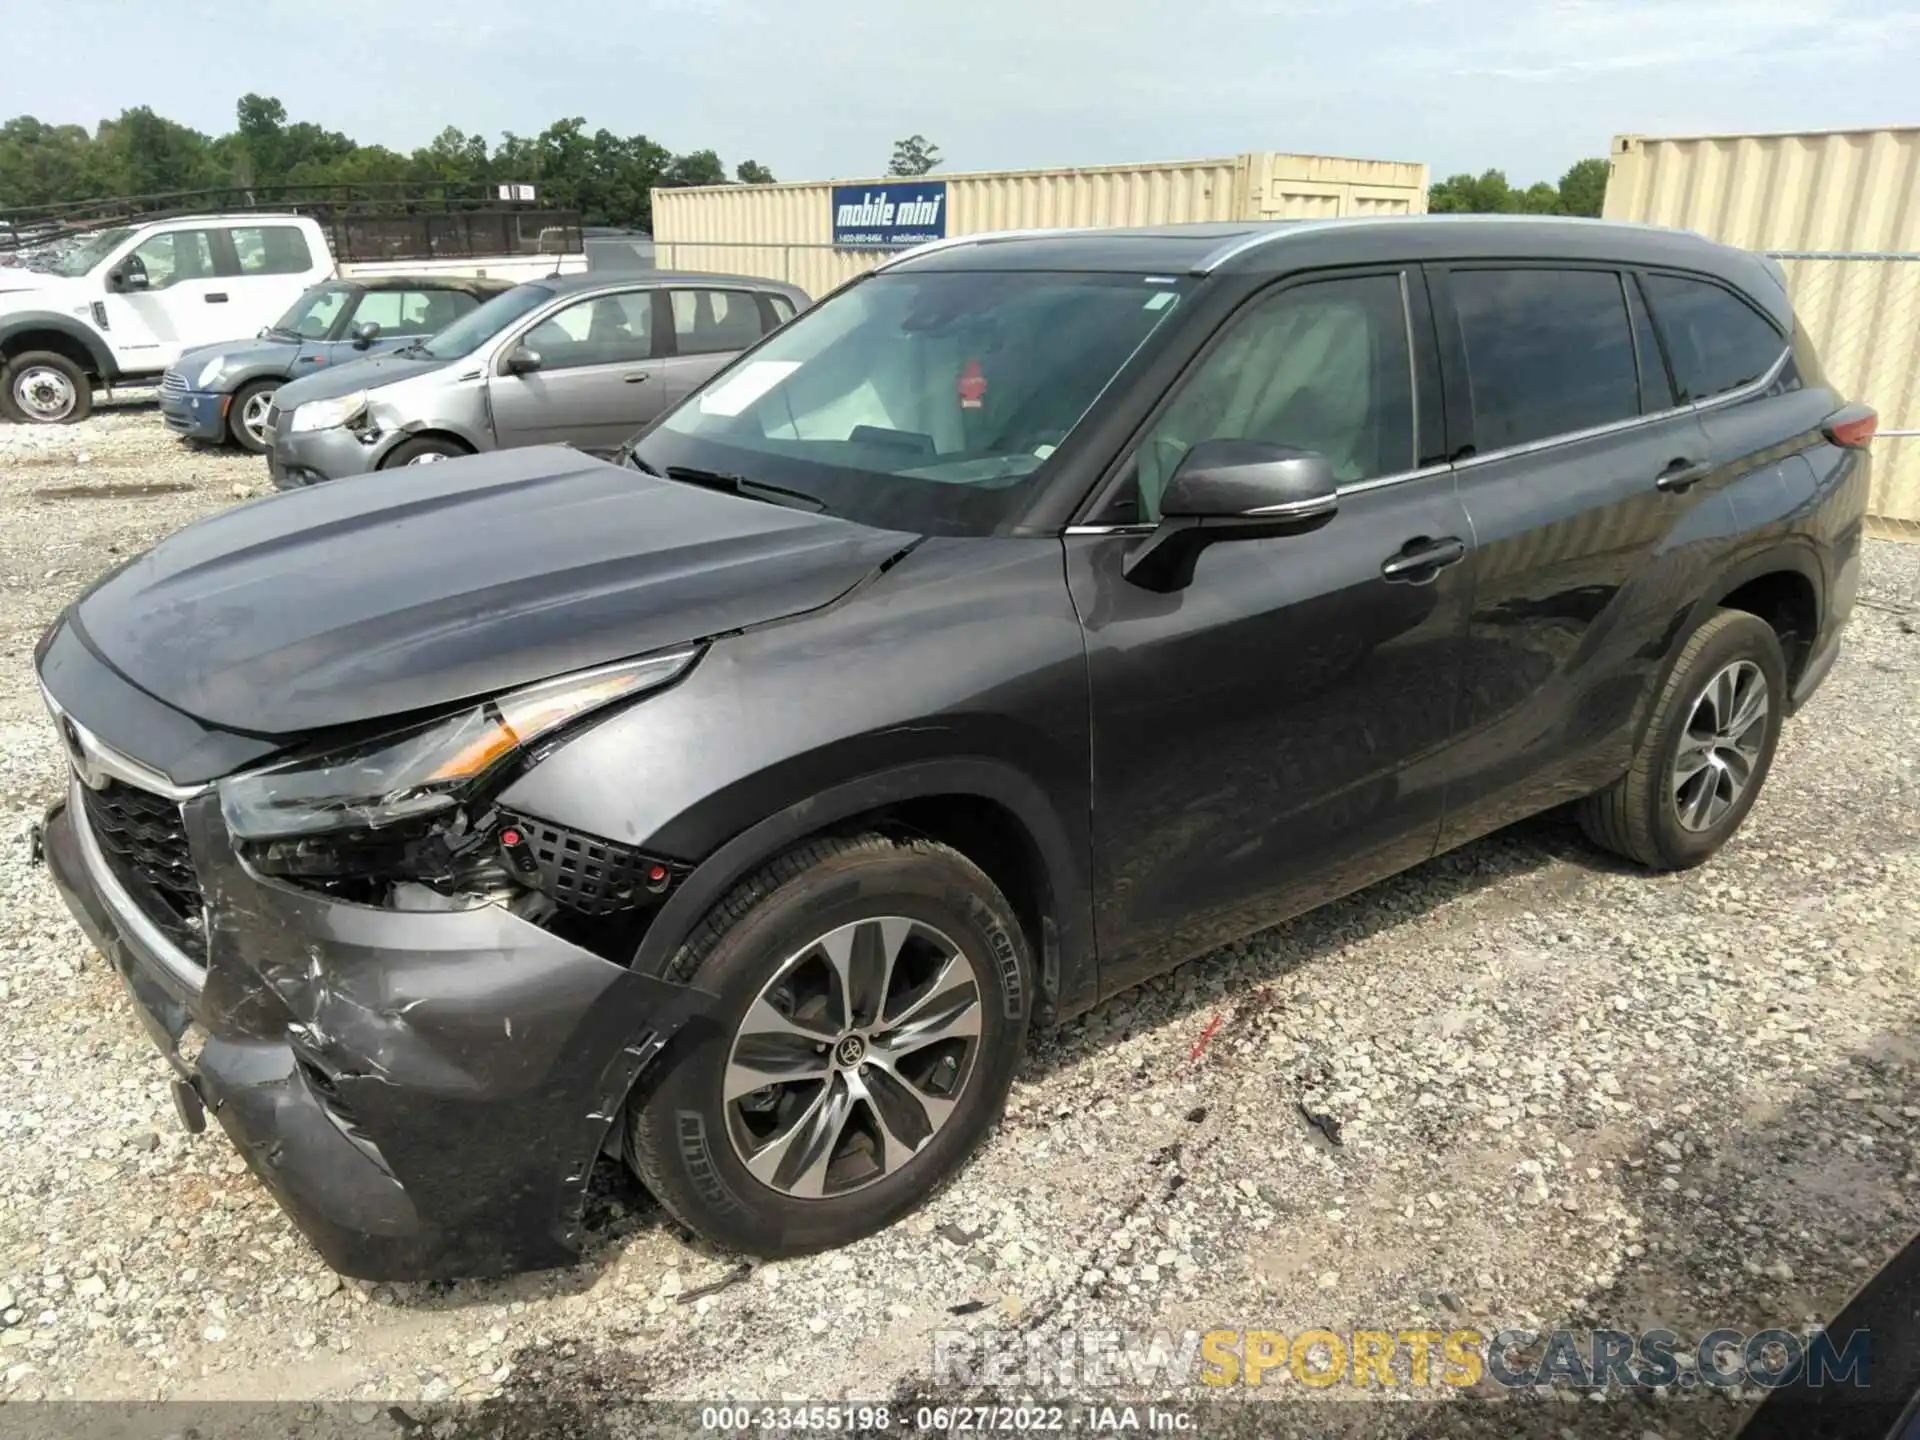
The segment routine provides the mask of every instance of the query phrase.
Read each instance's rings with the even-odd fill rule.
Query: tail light
[[[1824,435],[1835,445],[1847,448],[1864,449],[1870,444],[1877,430],[1878,416],[1873,409],[1865,405],[1856,404],[1842,409],[1828,418],[1823,427]]]

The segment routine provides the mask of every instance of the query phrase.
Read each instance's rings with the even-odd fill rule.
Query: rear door
[[[609,453],[665,409],[664,361],[657,353],[656,339],[663,331],[664,300],[655,290],[639,288],[585,297],[552,311],[499,350],[488,385],[495,432],[501,447],[565,442],[595,453]],[[539,355],[539,369],[519,375],[505,370],[505,357],[521,344]]]
[[[1627,764],[1635,717],[1679,612],[1692,600],[1702,552],[1724,534],[1730,515],[1725,497],[1707,478],[1707,443],[1696,415],[1677,399],[1635,275],[1621,267],[1502,262],[1429,267],[1442,338],[1453,429],[1469,449],[1455,467],[1474,538],[1471,621],[1464,661],[1460,737],[1452,755],[1443,848],[1610,783]]]
[[[1249,302],[1228,322],[1134,441],[1114,498],[1066,535],[1067,582],[1086,632],[1092,708],[1096,914],[1104,990],[1110,992],[1202,951],[1429,857],[1437,841],[1467,599],[1469,527],[1444,461],[1433,332],[1419,274],[1391,267],[1286,283]],[[1342,482],[1339,513],[1308,535],[1218,543],[1203,552],[1187,589],[1160,595],[1127,582],[1121,564],[1157,518],[1160,493],[1189,447],[1211,437],[1269,440],[1325,453]]]
[[[719,287],[676,287],[667,292],[672,321],[673,349],[664,366],[666,394],[662,410],[683,399],[783,320],[769,298],[752,291]]]

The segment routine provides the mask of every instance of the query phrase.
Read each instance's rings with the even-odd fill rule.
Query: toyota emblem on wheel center
[[[843,1066],[851,1067],[861,1062],[864,1058],[866,1051],[866,1044],[859,1035],[848,1035],[838,1042],[835,1053],[837,1061]]]

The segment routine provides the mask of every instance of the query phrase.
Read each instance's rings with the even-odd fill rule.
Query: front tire
[[[269,446],[260,432],[266,422],[273,396],[282,382],[274,379],[252,382],[238,390],[229,405],[227,419],[229,435],[238,447],[253,454],[265,454]]]
[[[1004,895],[976,865],[943,844],[870,835],[804,842],[743,882],[719,903],[670,964],[668,975],[718,994],[718,1035],[678,1058],[651,1094],[629,1106],[627,1155],[640,1179],[674,1217],[717,1245],[768,1257],[792,1256],[844,1244],[880,1230],[912,1209],[961,1168],[999,1117],[1024,1048],[1032,997],[1032,963],[1025,937]]]
[[[92,405],[92,383],[83,369],[65,356],[53,352],[25,352],[4,367],[6,418],[29,424],[70,424],[86,419]]]
[[[395,447],[383,461],[380,468],[387,469],[433,463],[463,456],[472,453],[456,442],[433,437],[424,437],[406,441]]]
[[[1776,633],[1765,621],[1745,612],[1719,609],[1688,637],[1666,680],[1626,776],[1580,803],[1576,812],[1587,837],[1600,846],[1654,869],[1679,870],[1699,865],[1717,852],[1739,827],[1758,797],[1775,753],[1788,692],[1785,659]]]

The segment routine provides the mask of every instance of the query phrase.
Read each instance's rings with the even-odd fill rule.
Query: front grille
[[[203,962],[205,954],[202,896],[192,864],[183,816],[176,801],[129,784],[109,779],[100,789],[80,786],[88,823],[109,866],[147,917],[190,958]]]
[[[183,376],[176,370],[170,368],[164,373],[160,387],[161,396],[177,398],[186,394],[188,388]]]
[[[656,899],[671,880],[670,868],[630,847],[539,820],[504,815],[504,828],[519,828],[538,867],[541,890],[559,904],[584,915],[604,915],[631,909]],[[663,872],[661,881],[650,883],[650,872],[657,868]]]

